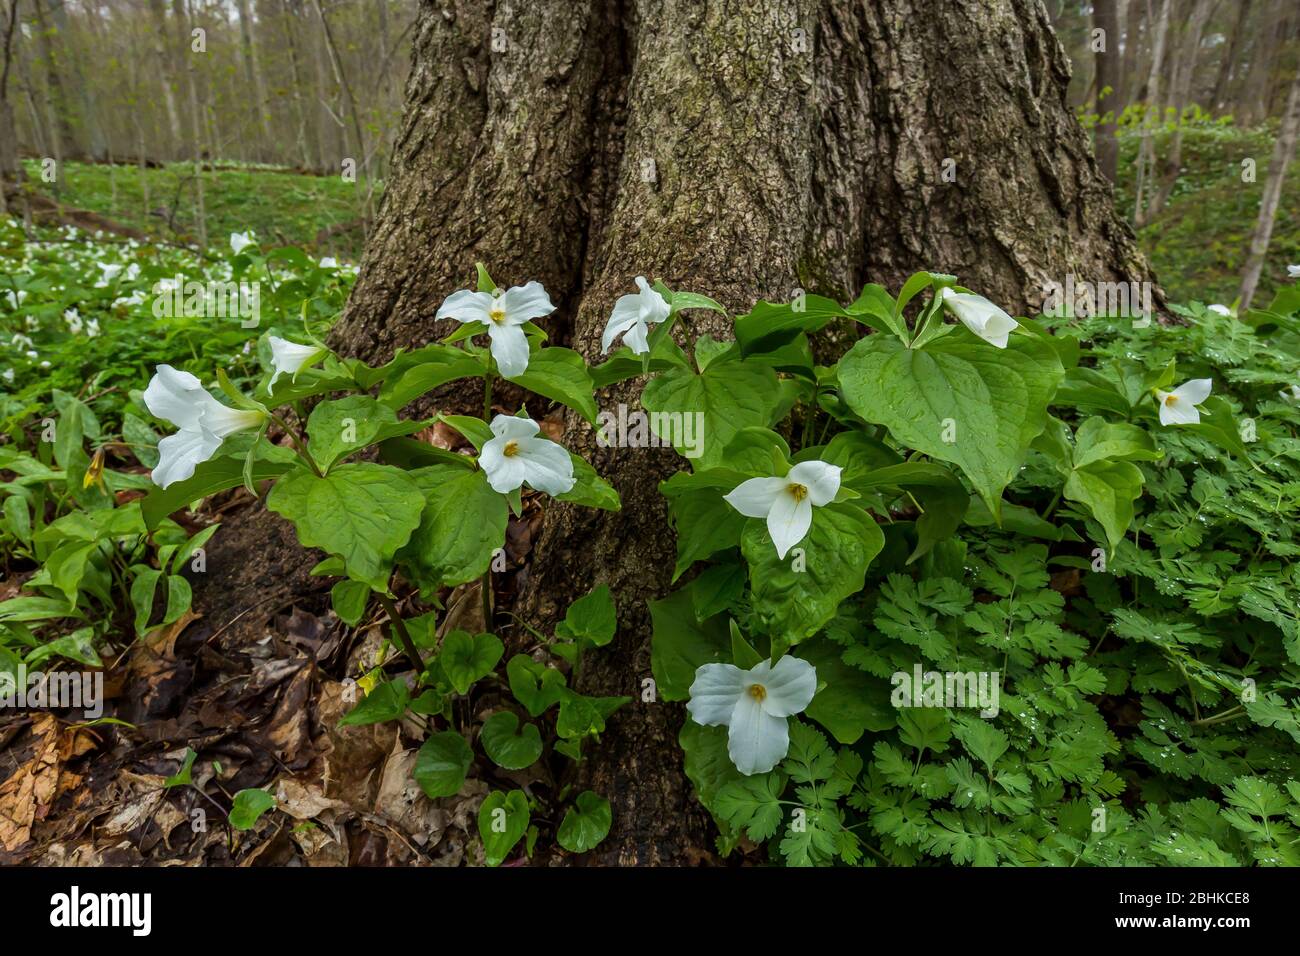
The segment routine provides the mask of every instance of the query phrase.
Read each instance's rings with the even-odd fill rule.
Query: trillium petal
[[[639,308],[636,301],[637,297],[632,295],[624,295],[616,303],[602,335],[602,352],[607,352],[618,336],[637,325],[640,320]]]
[[[656,324],[666,320],[670,314],[671,308],[666,299],[656,290],[652,288],[644,276],[638,276],[635,281],[640,291],[637,297],[639,301],[640,316],[645,323]]]
[[[163,488],[192,476],[198,464],[210,458],[221,444],[220,437],[202,428],[196,426],[182,429],[174,434],[165,437],[158,443],[159,463],[152,471],[151,478],[156,485]]]
[[[495,298],[489,293],[462,290],[454,293],[447,298],[436,312],[435,319],[453,318],[463,323],[472,322],[479,322],[487,325],[491,325],[490,310]]]
[[[538,434],[540,430],[538,423],[530,419],[511,415],[497,414],[491,423],[490,428],[494,435],[503,439],[516,439],[532,437]]]
[[[985,326],[982,337],[991,344],[999,348],[1006,348],[1010,335],[1018,326],[1018,322],[1000,309],[996,314],[991,316]]]
[[[783,494],[788,484],[786,478],[772,477],[770,478],[755,478],[744,481],[723,498],[742,515],[758,518],[768,516],[778,496]]]
[[[766,713],[762,704],[748,693],[742,693],[736,703],[729,721],[728,752],[733,763],[742,774],[749,775],[767,772],[786,756],[789,746],[788,719]]]
[[[146,406],[155,417],[168,421],[180,428],[196,424],[204,409],[200,395],[207,396],[201,382],[193,375],[164,364],[158,366],[143,395]]]
[[[760,681],[767,692],[762,703],[764,711],[771,715],[784,718],[800,713],[809,705],[816,692],[817,680],[815,668],[807,661],[786,655],[781,658]],[[769,662],[765,661],[760,666],[767,667]]]
[[[272,362],[274,370],[268,389],[272,388],[279,377],[284,373],[292,376],[324,354],[325,350],[317,346],[300,344],[275,336],[268,336],[268,343],[272,352]]]
[[[1172,391],[1181,402],[1185,402],[1192,406],[1201,404],[1210,396],[1212,389],[1212,378],[1189,380]]]
[[[745,671],[730,663],[708,663],[697,668],[693,682],[689,690],[688,712],[694,721],[704,726],[727,725],[744,688]]]
[[[624,337],[624,341],[635,355],[643,355],[649,351],[648,336],[648,328],[645,323],[638,321],[627,332]]]
[[[1180,399],[1176,396],[1172,396],[1172,401],[1168,399],[1162,402],[1160,409],[1160,420],[1162,425],[1193,424],[1199,423],[1200,419],[1199,411],[1191,404]]]
[[[531,280],[523,286],[510,288],[500,296],[500,304],[506,315],[506,323],[510,325],[518,325],[549,314],[556,309],[541,283]]]
[[[220,439],[241,430],[260,427],[265,418],[264,413],[254,410],[245,410],[230,408],[213,399],[205,393],[210,402],[205,408],[199,422],[202,428]]]
[[[529,344],[526,334],[519,325],[489,324],[488,331],[491,342],[491,353],[502,376],[508,379],[521,375],[526,371],[529,358]]]
[[[797,501],[793,495],[783,491],[778,495],[772,508],[767,517],[767,526],[780,559],[784,559],[789,550],[800,542],[807,535],[812,519],[812,503],[807,497]]]
[[[527,484],[537,490],[552,495],[563,494],[571,490],[576,482],[573,473],[573,461],[568,451],[557,443],[542,438],[520,439],[517,457],[523,461]]]
[[[787,481],[801,484],[808,489],[810,502],[816,506],[823,506],[833,501],[840,488],[842,468],[837,466],[816,460],[803,462],[795,465],[786,476]]]
[[[498,493],[507,494],[521,487],[527,476],[526,464],[519,455],[505,456],[502,451],[506,442],[493,439],[485,445],[479,457],[479,463],[487,478],[489,485]]]

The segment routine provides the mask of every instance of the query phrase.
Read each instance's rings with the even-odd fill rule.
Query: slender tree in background
[[[0,212],[7,211],[6,187],[20,178],[20,169],[17,150],[17,135],[13,109],[9,96],[14,54],[14,41],[18,19],[18,0],[7,0],[0,8],[0,110]]]
[[[1163,161],[1158,182],[1152,193],[1151,201],[1144,218],[1149,221],[1161,213],[1176,183],[1181,168],[1184,127],[1184,114],[1189,104],[1193,77],[1198,58],[1204,28],[1217,0],[1192,0],[1190,16],[1184,27],[1182,40],[1175,55],[1171,49],[1171,77],[1170,102],[1175,113],[1175,125]]]
[[[1228,102],[1230,85],[1236,76],[1254,0],[1237,0],[1236,13],[1230,29],[1228,41],[1221,58],[1211,97],[1211,105],[1217,110],[1223,110]]]
[[[1238,305],[1239,313],[1244,314],[1251,304],[1265,261],[1276,220],[1283,182],[1296,148],[1297,133],[1300,128],[1300,70],[1296,70],[1292,80],[1285,112],[1275,144],[1261,197],[1259,214],[1250,244],[1250,249],[1243,272]]]
[[[1146,269],[1065,96],[1069,69],[1039,0],[950,0],[941,18],[919,0],[710,0],[538,0],[525,4],[439,4],[423,0],[414,32],[414,63],[394,163],[359,279],[333,340],[344,352],[374,361],[442,334],[430,318],[446,295],[472,281],[474,261],[484,261],[503,285],[542,280],[560,309],[547,322],[553,336],[598,361],[600,337],[614,300],[642,273],[713,297],[741,312],[761,296],[786,301],[797,288],[850,300],[868,278],[896,288],[914,268],[943,269],[1017,313],[1041,303],[1044,281],[1071,274],[1103,280],[1146,280]],[[612,585],[621,614],[619,637],[578,679],[585,694],[635,694],[637,703],[615,717],[576,781],[614,798],[614,830],[599,856],[621,862],[685,862],[712,844],[701,812],[691,797],[676,744],[681,708],[640,701],[641,681],[650,675],[648,599],[664,594],[675,555],[656,483],[677,466],[669,457],[597,447],[590,430],[571,420],[565,442],[589,455],[623,495],[622,513],[597,517],[557,504],[550,507],[520,614],[540,627],[598,580]],[[602,403],[635,400],[636,382],[610,388]],[[724,333],[717,320],[692,320],[702,332]]]
[[[1144,203],[1144,191],[1146,176],[1154,165],[1154,128],[1159,122],[1161,114],[1160,85],[1163,60],[1169,25],[1171,0],[1161,0],[1159,10],[1149,32],[1152,38],[1151,62],[1144,93],[1144,115],[1141,140],[1135,177],[1136,183],[1133,217],[1134,226],[1140,228],[1146,222],[1146,207]]]
[[[1094,50],[1099,121],[1096,130],[1095,148],[1098,165],[1109,180],[1114,183],[1117,177],[1119,145],[1116,133],[1116,121],[1121,102],[1122,65],[1120,43],[1121,38],[1118,0],[1095,0],[1093,7],[1093,27],[1101,35],[1094,37]]]

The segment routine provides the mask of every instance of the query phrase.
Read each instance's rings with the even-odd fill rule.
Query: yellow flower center
[[[752,685],[747,689],[750,696],[760,703],[765,700],[767,693],[764,686],[756,683]]]
[[[803,500],[808,496],[808,490],[806,486],[798,483],[790,483],[787,490],[797,503]]]
[[[506,315],[504,308],[499,305],[494,305],[489,311],[489,316],[492,322],[499,324],[503,323],[505,321]]]
[[[1172,406],[1176,404],[1178,400],[1178,398],[1175,394],[1171,393],[1166,395],[1164,401],[1166,406]]]
[[[506,457],[513,457],[518,453],[519,447],[517,441],[511,440],[506,443],[502,453]]]

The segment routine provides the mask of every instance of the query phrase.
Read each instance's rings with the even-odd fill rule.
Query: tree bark
[[[1241,315],[1249,308],[1259,281],[1271,239],[1287,169],[1295,153],[1297,135],[1300,130],[1300,70],[1293,77],[1284,115],[1271,159],[1260,203],[1260,210],[1243,273],[1239,295],[1238,310]]]
[[[1017,314],[1033,314],[1048,279],[1141,280],[1151,278],[1066,101],[1069,68],[1039,0],[536,0],[525,5],[423,0],[416,25],[404,123],[394,146],[392,171],[356,287],[332,340],[342,351],[373,361],[448,332],[431,319],[442,298],[471,282],[476,259],[503,285],[543,281],[559,310],[541,324],[594,362],[613,301],[641,274],[714,297],[739,314],[761,297],[786,300],[797,288],[850,300],[868,279],[895,288],[916,268],[945,270]],[[579,688],[588,693],[634,695],[577,773],[580,781],[614,801],[615,829],[595,857],[610,863],[681,863],[707,852],[706,824],[683,776],[676,742],[682,708],[640,701],[641,680],[650,675],[647,600],[665,594],[675,550],[656,483],[679,466],[667,450],[598,449],[590,428],[571,418],[565,440],[619,488],[624,510],[613,515],[551,503],[524,600],[524,618],[541,627],[597,582],[610,583],[619,606],[620,636],[585,662]],[[630,381],[601,394],[603,407],[635,402],[641,383]],[[691,315],[694,329],[725,335],[727,322]]]

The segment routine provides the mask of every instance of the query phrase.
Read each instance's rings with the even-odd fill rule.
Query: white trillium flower
[[[521,375],[527,368],[529,352],[528,340],[522,326],[529,321],[550,314],[555,308],[540,282],[531,281],[521,287],[513,287],[499,294],[461,290],[448,297],[436,313],[435,319],[453,318],[462,323],[477,322],[485,326],[491,341],[491,353],[502,376],[508,379]]]
[[[271,349],[274,372],[268,386],[268,390],[273,389],[276,381],[282,374],[294,376],[303,368],[308,366],[325,354],[326,350],[322,347],[310,345],[302,345],[272,335],[267,338]]]
[[[240,430],[259,427],[265,418],[265,413],[254,410],[242,410],[229,407],[216,400],[193,374],[160,364],[143,395],[146,406],[153,415],[177,426],[180,431],[162,439],[157,447],[161,458],[151,474],[153,482],[163,488],[192,476],[197,465],[213,456],[225,437]]]
[[[706,726],[726,725],[728,729],[728,753],[733,763],[743,775],[768,772],[786,756],[789,746],[788,718],[804,710],[815,695],[817,684],[815,667],[803,660],[786,655],[773,666],[766,659],[748,671],[728,663],[709,663],[699,667],[689,691],[688,713],[696,723]]]
[[[252,229],[241,233],[232,233],[230,236],[230,244],[232,251],[236,254],[240,253],[247,247],[256,243]]]
[[[1224,305],[1215,303],[1207,306],[1207,310],[1226,317],[1231,317],[1233,314],[1232,310],[1228,307]]]
[[[1287,265],[1288,275],[1292,278],[1300,278],[1300,264]]]
[[[324,257],[319,260],[319,268],[324,269],[337,269],[338,265],[337,260],[332,257]]]
[[[984,297],[971,293],[959,293],[945,286],[939,295],[945,309],[953,314],[973,333],[998,348],[1006,348],[1010,334],[1018,325],[1017,321],[1002,309]]]
[[[841,468],[821,461],[807,461],[795,465],[785,477],[755,478],[743,482],[723,498],[746,517],[767,518],[767,527],[781,559],[806,536],[811,526],[813,506],[823,506],[833,501],[840,488]]]
[[[1200,420],[1199,412],[1195,406],[1201,404],[1210,396],[1212,388],[1212,379],[1192,379],[1169,392],[1157,389],[1156,394],[1159,405],[1159,418],[1162,426],[1177,424],[1197,424]]]
[[[616,302],[602,337],[602,352],[608,352],[615,338],[625,332],[624,341],[635,354],[641,355],[649,351],[648,338],[649,326],[666,321],[670,312],[670,305],[661,294],[651,287],[644,276],[638,276],[635,280],[640,292],[623,295]]]
[[[81,334],[84,328],[84,324],[76,308],[71,308],[64,311],[63,317],[70,331],[75,335]]]
[[[499,493],[505,494],[521,487],[525,482],[535,489],[553,496],[570,491],[576,482],[573,473],[573,463],[568,451],[557,443],[537,436],[541,426],[531,419],[498,414],[489,426],[495,437],[485,443],[479,457],[479,463],[486,475],[490,486]]]

